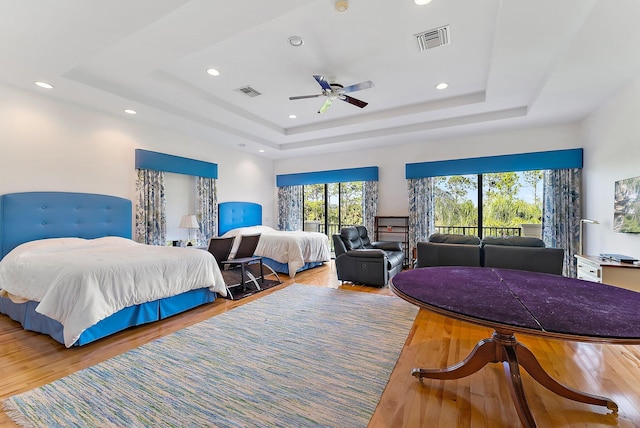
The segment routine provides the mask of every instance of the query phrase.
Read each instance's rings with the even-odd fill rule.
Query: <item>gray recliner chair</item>
[[[381,287],[386,285],[389,279],[402,270],[405,255],[399,242],[370,242],[367,230],[364,226],[351,226],[342,228],[340,234],[334,234],[332,237],[335,249],[335,262],[338,280]]]

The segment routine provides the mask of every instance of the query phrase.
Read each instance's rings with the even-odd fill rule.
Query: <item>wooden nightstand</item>
[[[577,263],[577,278],[580,279],[606,284],[628,289],[633,291],[640,292],[640,264],[622,263],[602,258],[598,256],[580,255],[575,255]]]

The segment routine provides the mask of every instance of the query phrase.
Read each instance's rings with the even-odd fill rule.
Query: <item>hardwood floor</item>
[[[370,427],[518,427],[518,418],[509,394],[501,364],[491,364],[469,377],[453,381],[424,380],[422,384],[410,375],[413,367],[442,367],[454,364],[464,359],[479,340],[490,336],[491,330],[449,319],[421,310],[418,315],[379,404],[370,422]],[[534,417],[540,427],[573,427],[577,426],[602,427],[640,427],[640,346],[585,344],[518,335],[518,339],[533,351],[544,368],[557,380],[579,390],[612,398],[619,406],[619,414],[611,414],[606,408],[579,403],[559,397],[538,384],[524,374],[525,391]],[[0,399],[32,389],[208,318],[214,316],[296,282],[305,284],[392,295],[388,287],[378,288],[338,284],[333,264],[297,274],[295,281],[283,276],[283,285],[239,301],[219,299],[215,302],[156,323],[131,329],[82,347],[68,349],[44,335],[24,331],[19,325],[5,316],[0,316]],[[16,427],[0,409],[0,426]]]

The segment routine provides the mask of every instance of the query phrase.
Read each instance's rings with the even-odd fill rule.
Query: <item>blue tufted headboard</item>
[[[1,258],[18,245],[30,241],[48,238],[70,237],[93,238],[108,236],[132,237],[132,204],[130,200],[113,196],[83,193],[59,192],[25,192],[0,195],[0,244]]]
[[[249,202],[224,202],[218,204],[218,235],[221,236],[228,231],[235,228],[253,226],[262,224],[262,207],[260,204]]]

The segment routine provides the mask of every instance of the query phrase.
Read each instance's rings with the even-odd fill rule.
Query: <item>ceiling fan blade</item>
[[[318,111],[319,115],[321,113],[323,113],[330,107],[332,103],[332,99],[330,98],[328,98]]]
[[[340,99],[346,102],[361,108],[363,108],[368,105],[368,103],[358,99],[345,95],[344,95],[340,97]]]
[[[331,91],[331,87],[329,83],[327,81],[324,76],[320,75],[315,75],[313,76],[323,89]]]
[[[365,89],[371,88],[375,86],[372,81],[366,81],[351,85],[343,88],[341,92],[346,93],[353,92]]]
[[[317,95],[313,95],[295,96],[289,97],[290,100],[304,99],[320,97],[324,94],[315,94]]]

